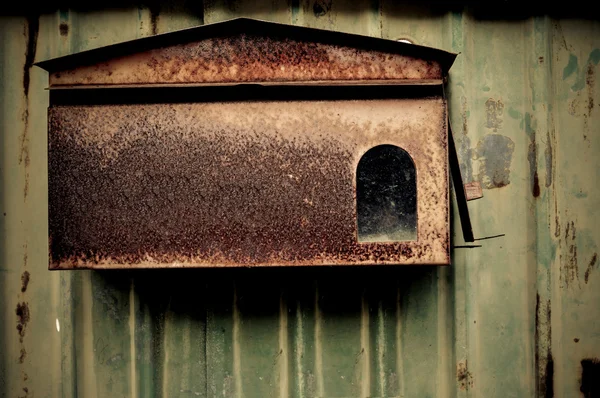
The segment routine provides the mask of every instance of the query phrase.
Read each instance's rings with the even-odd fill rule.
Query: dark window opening
[[[416,170],[413,160],[405,150],[392,145],[380,145],[368,150],[359,161],[357,168],[357,208],[358,242],[377,242],[408,241],[417,239],[417,209]]]

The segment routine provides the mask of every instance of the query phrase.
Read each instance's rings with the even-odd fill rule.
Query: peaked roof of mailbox
[[[124,42],[40,62],[36,65],[50,72],[50,86],[110,86],[263,83],[310,83],[335,82],[339,84],[381,81],[415,84],[420,83],[438,83],[448,72],[457,55],[442,50],[385,39],[243,18],[230,20]]]

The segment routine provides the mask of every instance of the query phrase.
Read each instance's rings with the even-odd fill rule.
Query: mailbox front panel
[[[49,215],[51,268],[220,267],[224,266],[426,264],[449,264],[448,188],[446,105],[442,98],[412,99],[301,101],[257,101],[129,105],[52,106],[49,111]],[[416,178],[416,239],[404,241],[359,239],[357,224],[357,177],[359,162],[368,151],[382,145],[399,148],[411,157],[415,171],[405,179]]]

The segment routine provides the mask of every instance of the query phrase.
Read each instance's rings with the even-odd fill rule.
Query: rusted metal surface
[[[49,111],[49,212],[51,268],[174,267],[294,265],[389,264],[449,264],[447,147],[445,102],[441,98],[372,100],[237,102],[85,106],[54,106]],[[356,231],[355,172],[359,159],[368,149],[381,144],[398,145],[411,155],[417,168],[418,216],[418,241],[398,243],[357,243]]]
[[[385,81],[440,82],[456,55],[439,50],[392,41],[243,19],[210,25],[147,39],[134,41],[41,63],[38,65],[50,71],[50,87],[81,86],[163,85],[184,84],[263,83],[301,83]]]
[[[483,193],[481,185],[481,183],[477,181],[473,182],[472,182],[465,184],[464,185],[464,189],[465,191],[467,201],[479,199],[483,197]]]

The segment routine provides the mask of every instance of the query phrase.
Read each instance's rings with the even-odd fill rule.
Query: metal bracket
[[[456,194],[457,202],[462,229],[465,242],[473,242],[475,241],[472,228],[467,201],[467,198],[461,173],[460,166],[454,141],[453,134],[449,118],[448,120],[448,132],[449,154],[449,167]]]

